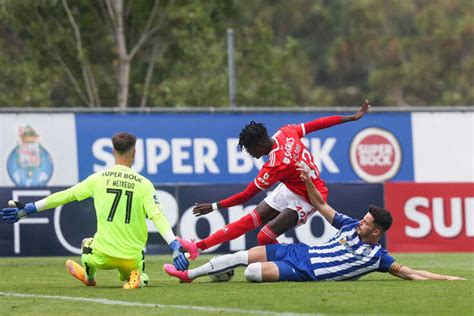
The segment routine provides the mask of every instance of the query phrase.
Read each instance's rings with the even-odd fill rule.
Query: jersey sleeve
[[[293,124],[287,125],[281,128],[281,130],[285,131],[292,131],[294,132],[301,138],[305,136],[305,130],[304,123],[300,123],[302,124]]]
[[[38,211],[49,209],[75,201],[80,201],[93,195],[94,183],[95,179],[95,175],[92,175],[87,178],[81,182],[68,189],[54,193],[42,200],[37,202],[38,206]]]
[[[162,208],[155,189],[151,183],[148,183],[145,188],[142,196],[143,206],[148,217],[149,218],[156,216],[164,215],[164,212]]]
[[[97,174],[93,174],[84,180],[70,188],[72,193],[74,196],[76,200],[80,201],[93,196],[95,181],[97,177]]]
[[[243,190],[245,191],[240,192],[229,197],[218,202],[220,207],[223,208],[227,208],[236,205],[241,204],[249,200],[254,196],[261,191],[255,184],[256,183],[252,182]]]
[[[336,228],[336,229],[340,229],[344,226],[356,223],[359,221],[341,213],[336,213],[336,214],[333,219],[332,224],[332,226]]]
[[[336,125],[341,124],[342,122],[342,117],[340,116],[331,116],[327,117],[319,118],[318,119],[305,123],[301,124],[302,128],[302,137],[312,132],[330,127]]]
[[[268,162],[263,165],[257,176],[254,180],[255,185],[261,190],[266,190],[279,181],[285,176],[288,169],[274,161],[276,158],[271,155]]]
[[[146,213],[148,217],[152,220],[161,236],[163,236],[168,243],[170,242],[166,236],[170,234],[170,231],[172,236],[171,240],[175,238],[168,220],[165,214],[157,195],[157,193],[151,182],[147,184],[142,197],[143,201],[143,205]]]
[[[388,272],[393,264],[395,263],[395,259],[391,256],[389,254],[387,251],[388,250],[383,249],[382,252],[380,260],[379,270],[377,271],[382,272]]]
[[[223,200],[219,201],[219,206],[223,208],[227,208],[236,205],[241,204],[249,200],[258,193],[263,190],[267,189],[280,180],[284,175],[284,170],[280,170],[279,166],[273,166],[272,158],[270,155],[270,160],[262,167],[254,181],[247,186],[243,191]]]

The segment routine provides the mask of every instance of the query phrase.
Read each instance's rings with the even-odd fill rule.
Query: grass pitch
[[[163,263],[170,260],[170,256],[147,256],[147,272],[150,277],[150,285],[143,289],[126,291],[122,289],[116,271],[98,271],[97,278],[98,286],[87,288],[67,274],[64,264],[66,258],[55,257],[41,258],[0,258],[0,315],[127,315],[231,315],[254,314],[259,315],[308,314],[331,315],[337,314],[446,315],[474,315],[474,254],[394,254],[397,262],[418,269],[424,269],[444,274],[461,276],[469,280],[452,282],[438,281],[404,281],[386,274],[374,273],[354,282],[325,282],[256,284],[246,282],[241,268],[237,270],[233,280],[226,283],[212,283],[208,277],[203,277],[190,284],[181,284],[175,279],[168,277],[162,270]],[[192,267],[204,262],[212,256],[202,256]]]

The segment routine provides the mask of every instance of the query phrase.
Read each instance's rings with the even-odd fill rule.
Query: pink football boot
[[[200,255],[200,252],[194,241],[189,241],[178,236],[176,236],[177,239],[183,247],[189,254],[189,259],[194,260]]]
[[[164,271],[169,275],[175,277],[179,279],[183,282],[187,283],[191,283],[193,280],[188,277],[188,270],[182,271],[177,270],[172,264],[164,264],[163,267]]]

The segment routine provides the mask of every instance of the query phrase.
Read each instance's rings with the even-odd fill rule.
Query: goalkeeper
[[[113,136],[112,140],[115,165],[107,170],[93,174],[83,181],[72,187],[63,191],[57,192],[41,200],[23,205],[17,202],[11,201],[15,207],[5,208],[0,212],[1,220],[13,224],[23,217],[45,210],[54,208],[73,201],[80,201],[89,197],[93,197],[97,220],[97,231],[93,238],[85,238],[82,243],[82,266],[71,260],[66,261],[67,271],[74,277],[89,287],[96,284],[95,275],[97,269],[118,269],[121,280],[126,282],[123,287],[127,289],[138,288],[147,281],[147,276],[143,273],[144,263],[144,255],[142,251],[146,245],[148,234],[146,222],[146,216],[153,221],[161,235],[170,246],[173,256],[173,262],[177,270],[186,270],[189,264],[182,251],[182,247],[172,230],[170,225],[161,207],[154,187],[150,181],[131,169],[135,154],[136,136],[123,132]]]

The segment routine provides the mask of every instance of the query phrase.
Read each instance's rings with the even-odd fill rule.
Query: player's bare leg
[[[266,246],[258,246],[253,248],[248,251],[248,265],[244,273],[245,276],[248,281],[259,282],[275,282],[279,281],[279,271],[278,267],[275,263],[267,261]]]
[[[290,209],[286,209],[281,212],[264,226],[257,236],[259,244],[263,245],[275,243],[279,243],[276,239],[279,235],[283,234],[289,230],[297,225],[298,221],[298,215],[296,211]]]
[[[265,224],[277,217],[280,213],[276,210],[271,207],[263,200],[257,205],[257,206],[256,210],[260,218],[262,224]]]
[[[280,213],[268,205],[265,201],[261,201],[254,211],[244,216],[238,220],[227,225],[205,239],[195,243],[191,241],[187,241],[182,238],[178,239],[183,246],[190,254],[190,259],[195,259],[199,254],[199,252],[227,241],[235,239],[248,232],[266,223],[279,215]]]

